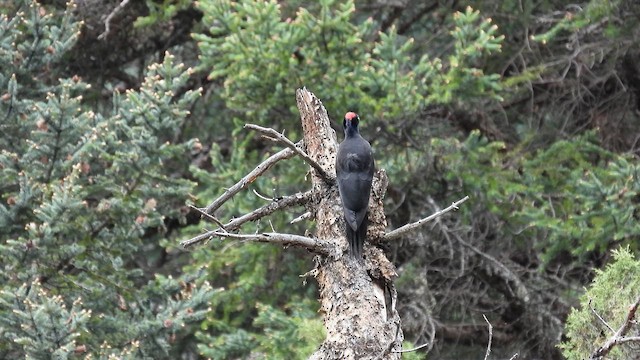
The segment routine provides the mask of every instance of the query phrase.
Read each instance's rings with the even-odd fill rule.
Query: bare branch
[[[293,224],[307,219],[311,218],[313,214],[312,213],[308,211],[309,212],[306,212],[294,219],[290,221],[290,224]]]
[[[462,237],[457,234],[453,234],[459,243],[468,248],[488,261],[486,264],[488,270],[492,273],[500,276],[504,282],[508,284],[510,288],[515,289],[515,294],[519,300],[521,300],[524,304],[528,302],[530,298],[529,291],[522,281],[510,268],[494,257],[487,253],[482,251],[476,247],[462,239]],[[443,232],[448,230],[445,224],[439,224],[443,228]]]
[[[597,349],[592,353],[590,358],[591,360],[602,359],[617,345],[628,342],[640,342],[640,336],[626,337],[624,336],[630,329],[637,310],[640,305],[640,297],[639,295],[634,304],[630,307],[625,320],[618,330],[606,341],[604,345]]]
[[[228,238],[237,239],[247,241],[265,242],[287,246],[296,246],[303,247],[315,253],[326,255],[330,253],[329,243],[321,240],[298,235],[270,232],[272,233],[240,234],[230,233],[220,229],[208,231],[193,238],[182,242],[183,247],[187,247],[199,242],[215,237]]]
[[[590,296],[589,299],[588,305],[596,317],[612,332],[610,333],[615,333],[615,330],[601,317],[593,307],[592,304],[592,299]]]
[[[214,235],[215,231],[208,231],[208,232],[198,235],[188,240],[185,240],[180,243],[182,247],[187,248],[201,242],[205,241],[209,239]]]
[[[318,276],[319,272],[320,271],[316,268],[315,268],[311,270],[305,273],[306,274],[299,275],[300,278],[303,278],[303,281],[306,281],[306,278],[310,277],[310,276],[315,278],[316,277]]]
[[[421,345],[413,348],[404,350],[392,351],[394,353],[404,353],[413,352],[421,349],[425,347],[429,346],[430,343],[425,343]]]
[[[633,336],[631,337],[624,337],[620,338],[617,342],[617,344],[620,344],[630,342],[640,342],[640,336]]]
[[[110,24],[112,20],[119,12],[123,10],[125,6],[129,3],[130,0],[122,0],[121,3],[116,6],[107,17],[105,20],[105,31],[97,37],[100,41],[101,40],[105,38],[109,35],[110,29]]]
[[[282,134],[271,128],[267,128],[263,127],[253,124],[246,124],[244,128],[252,129],[266,135],[270,139],[277,141],[283,144],[292,150],[318,172],[318,173],[326,183],[331,184],[336,180],[327,173],[325,171],[319,164],[301,149],[302,141],[295,144],[290,140]]]
[[[281,160],[288,159],[294,156],[295,152],[288,148],[280,151],[274,154],[268,158],[233,186],[225,191],[221,196],[216,199],[203,211],[210,215],[214,212],[228,200],[236,194],[247,187],[276,163]]]
[[[491,350],[491,346],[493,334],[492,329],[493,331],[493,328],[491,324],[488,320],[486,316],[483,313],[483,317],[485,321],[488,325],[489,338],[485,356],[484,359],[484,360],[488,360]]]
[[[300,193],[276,199],[270,203],[232,220],[225,225],[225,227],[229,232],[237,229],[243,224],[250,221],[254,221],[271,214],[279,210],[287,208],[292,206],[304,204],[311,199],[311,190],[304,193]]]
[[[397,239],[406,234],[422,226],[426,223],[439,217],[448,212],[452,210],[457,210],[459,205],[463,203],[469,199],[469,196],[465,196],[465,197],[453,203],[448,207],[433,214],[425,218],[419,220],[413,223],[407,224],[388,233],[384,235],[383,240],[388,241]]]
[[[263,200],[269,201],[273,201],[275,199],[271,198],[270,198],[259,193],[258,192],[257,190],[253,189],[252,188],[253,193],[258,197]]]
[[[282,245],[285,246],[295,246],[302,247],[319,254],[328,255],[329,253],[329,244],[322,240],[299,235],[280,233],[274,233],[242,234],[236,234],[220,231],[213,231],[213,236],[249,241],[263,242]]]
[[[223,224],[214,216],[205,212],[200,208],[196,207],[192,205],[189,205],[189,209],[190,208],[198,212],[203,216],[209,219],[215,223],[221,228],[225,230],[226,230]]]
[[[209,239],[214,236],[216,232],[220,230],[229,231],[233,231],[239,229],[242,224],[250,221],[254,221],[271,214],[279,210],[287,208],[292,206],[304,204],[311,199],[311,191],[304,192],[276,199],[270,203],[230,221],[226,225],[217,224],[221,228],[206,232],[188,240],[182,241],[181,245],[186,248]]]

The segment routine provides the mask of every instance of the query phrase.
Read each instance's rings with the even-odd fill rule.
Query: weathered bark
[[[316,277],[319,285],[321,306],[327,337],[312,359],[399,359],[403,335],[398,314],[395,308],[396,293],[393,281],[396,275],[394,267],[381,250],[365,244],[364,262],[359,262],[347,255],[347,241],[344,235],[344,224],[337,186],[324,180],[312,168],[312,200],[308,207],[316,220],[315,238],[329,243],[332,250],[328,255],[318,255]],[[297,92],[297,104],[300,111],[306,151],[328,174],[335,174],[335,159],[338,145],[335,132],[331,127],[327,113],[321,102],[311,92],[300,88]],[[387,184],[386,173],[380,169],[375,175],[370,206],[368,239],[382,237],[386,224],[382,202]]]

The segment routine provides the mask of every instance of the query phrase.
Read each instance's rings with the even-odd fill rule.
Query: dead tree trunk
[[[244,127],[260,132],[270,139],[284,144],[287,148],[273,155],[258,166],[205,208],[195,208],[205,217],[218,225],[217,229],[206,232],[182,243],[185,248],[214,237],[219,237],[303,247],[315,254],[316,267],[309,273],[317,279],[320,291],[321,312],[323,316],[327,337],[318,350],[312,355],[311,359],[399,359],[403,335],[400,325],[400,319],[395,307],[397,294],[393,283],[396,273],[393,265],[379,248],[372,246],[382,241],[392,241],[450,210],[467,199],[462,199],[444,210],[385,234],[386,221],[382,202],[388,182],[385,171],[379,169],[374,177],[369,210],[369,224],[363,262],[359,262],[348,255],[342,208],[335,179],[335,161],[338,143],[335,132],[331,127],[327,113],[319,99],[306,89],[299,89],[296,94],[298,108],[300,112],[304,137],[303,142],[295,144],[275,130],[249,124]],[[216,210],[236,194],[245,189],[258,177],[279,161],[290,158],[296,155],[302,157],[311,167],[312,189],[307,192],[281,197],[258,209],[224,223],[215,216]],[[303,217],[316,219],[316,229],[313,237],[279,233],[241,234],[235,232],[245,223],[256,220],[288,207],[304,205],[308,212]]]
[[[343,212],[337,188],[334,183],[328,183],[313,170],[312,181],[312,201],[308,209],[314,216],[317,225],[315,237],[328,243],[333,250],[329,255],[319,255],[316,260],[317,264],[316,275],[320,290],[321,309],[328,337],[311,359],[398,359],[403,338],[399,317],[395,307],[395,289],[392,281],[395,276],[394,267],[379,249],[365,245],[364,265],[346,255],[347,244],[342,216]],[[327,112],[318,99],[306,89],[297,90],[297,104],[300,111],[306,151],[328,174],[335,174],[335,160],[338,146],[335,132],[331,127]],[[380,169],[374,180],[370,210],[370,221],[368,239],[384,234],[386,224],[382,202],[387,184],[386,173]]]

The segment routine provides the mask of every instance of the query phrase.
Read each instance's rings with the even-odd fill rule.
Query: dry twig
[[[235,234],[222,231],[214,231],[213,235],[218,237],[229,238],[247,241],[265,242],[287,246],[297,246],[306,248],[320,254],[327,255],[329,254],[329,245],[325,242],[321,240],[299,235],[280,233],[272,233],[244,234]]]
[[[404,350],[392,351],[394,353],[404,353],[413,352],[421,349],[425,347],[429,346],[430,343],[425,343],[421,345],[413,348]]]
[[[271,128],[267,128],[252,124],[246,124],[244,128],[252,129],[261,133],[271,140],[279,142],[283,144],[293,151],[318,172],[318,173],[326,183],[331,184],[336,180],[324,171],[325,170],[313,159],[301,149],[302,142],[294,143],[282,134]]]
[[[596,317],[612,332],[610,333],[615,333],[615,330],[601,317],[593,307],[592,304],[592,300],[593,300],[590,296],[589,299],[588,305],[591,310]]]
[[[221,228],[225,230],[226,230],[224,226],[220,220],[219,220],[214,216],[205,212],[200,208],[196,207],[192,205],[189,205],[189,209],[190,208],[198,212],[203,216],[209,219],[215,223]]]
[[[453,203],[448,207],[433,214],[429,216],[412,223],[407,224],[388,233],[384,235],[384,240],[388,241],[397,239],[406,234],[412,231],[430,221],[435,219],[452,210],[457,210],[459,205],[468,200],[470,196],[465,196],[465,197]]]
[[[258,192],[256,189],[252,189],[252,192],[259,198],[266,201],[272,201],[275,199],[271,198],[270,198],[259,193]]]
[[[488,360],[491,350],[492,339],[493,335],[492,330],[493,328],[491,324],[488,320],[486,316],[483,313],[483,317],[485,321],[488,325],[489,338],[485,356],[484,359],[484,360]]]
[[[294,156],[295,152],[292,150],[287,148],[280,151],[271,156],[260,164],[253,170],[230,188],[225,191],[221,196],[216,199],[208,206],[203,211],[210,215],[237,193],[246,188],[260,176],[280,160],[288,159]]]
[[[311,191],[287,196],[275,200],[270,203],[241,216],[236,218],[225,224],[225,228],[229,231],[237,230],[243,224],[250,221],[254,221],[280,210],[297,205],[301,205],[307,202],[311,199]]]
[[[293,224],[307,219],[311,218],[313,214],[309,211],[306,212],[294,219],[290,221],[290,224]]]
[[[110,29],[110,24],[112,20],[119,12],[123,10],[125,6],[129,3],[130,0],[122,0],[121,3],[116,6],[107,17],[105,20],[105,31],[97,37],[100,41],[101,40],[105,38],[109,35]]]
[[[615,346],[629,342],[640,342],[640,336],[625,336],[634,322],[635,315],[640,305],[640,297],[639,295],[634,304],[630,307],[624,322],[616,332],[600,347],[592,353],[590,359],[592,360],[603,359]]]
[[[181,245],[186,248],[206,240],[212,237],[216,236],[216,232],[223,230],[228,232],[237,230],[242,225],[250,221],[254,221],[278,211],[292,206],[304,204],[311,199],[311,192],[309,191],[303,193],[299,193],[274,200],[270,203],[232,220],[220,227],[219,229],[208,231],[193,238],[188,240],[182,241]]]

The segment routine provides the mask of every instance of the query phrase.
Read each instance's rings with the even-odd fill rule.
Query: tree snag
[[[312,205],[309,209],[315,216],[317,226],[315,237],[326,242],[335,250],[332,256],[317,256],[318,265],[316,278],[319,284],[321,305],[327,337],[321,347],[311,358],[316,359],[399,359],[401,346],[403,338],[399,316],[395,308],[395,291],[393,280],[396,276],[395,269],[380,249],[365,245],[364,256],[364,266],[347,255],[347,241],[345,237],[343,213],[337,187],[334,183],[328,184],[312,170]],[[305,146],[308,154],[329,174],[335,174],[335,162],[338,144],[335,132],[331,127],[327,112],[320,101],[310,92],[300,88],[297,92],[297,105],[301,115]],[[374,179],[370,207],[368,239],[384,234],[386,224],[382,201],[387,185],[385,170],[378,170]],[[389,301],[385,301],[385,293],[390,294]]]
[[[335,132],[331,127],[327,111],[317,97],[306,89],[298,89],[296,93],[297,105],[300,112],[303,131],[303,142],[295,143],[274,130],[252,125],[244,127],[260,132],[273,141],[280,142],[287,148],[266,160],[207,207],[198,209],[205,217],[220,226],[181,243],[185,247],[216,237],[265,242],[282,245],[303,247],[315,254],[316,268],[309,272],[318,280],[321,307],[327,338],[310,359],[400,359],[403,337],[396,305],[397,294],[393,281],[397,275],[394,266],[380,249],[372,245],[396,238],[451,210],[469,198],[464,198],[445,209],[398,232],[385,235],[386,221],[383,205],[383,200],[388,183],[386,173],[382,168],[375,173],[371,194],[368,218],[369,222],[363,262],[348,256],[348,247],[344,226],[343,211],[335,179],[335,162],[338,144]],[[278,161],[290,158],[296,154],[310,164],[312,190],[273,200],[261,208],[223,224],[213,213],[224,203],[240,191],[247,188],[251,182]],[[275,212],[295,205],[305,205],[307,212],[303,217],[316,219],[316,228],[313,237],[278,233],[244,234],[231,233],[249,221],[254,221]]]

